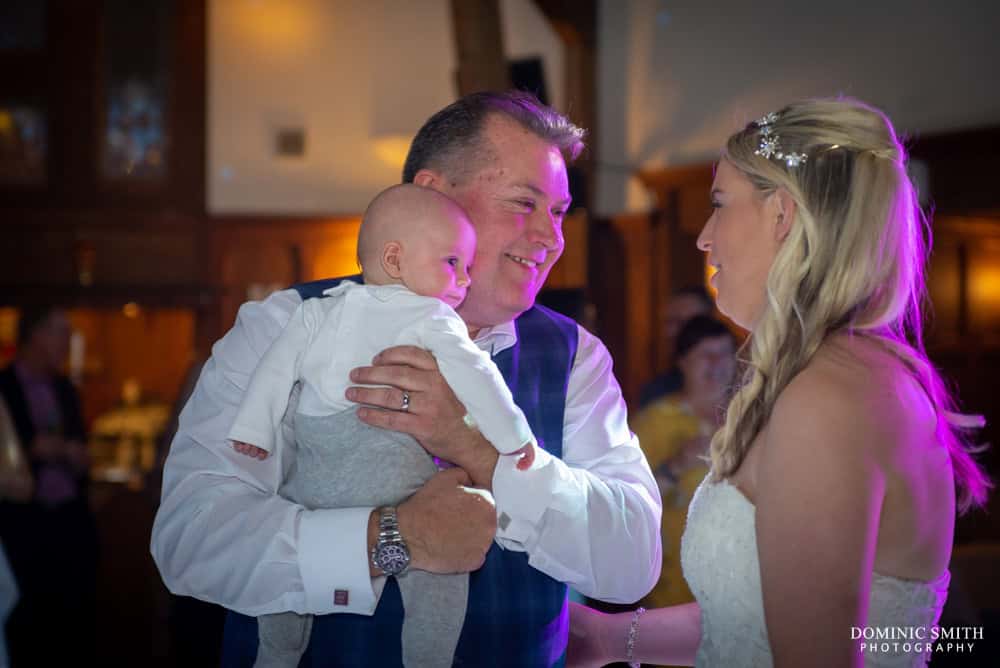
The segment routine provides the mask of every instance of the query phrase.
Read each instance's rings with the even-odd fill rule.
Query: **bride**
[[[885,115],[854,100],[839,99],[799,102],[762,118],[730,137],[716,171],[710,198],[714,211],[697,241],[713,268],[719,310],[752,333],[744,349],[749,357],[743,379],[711,444],[711,471],[692,499],[681,551],[684,574],[698,603],[613,616],[573,605],[568,665],[595,666],[621,661],[707,666],[785,666],[924,665],[930,636],[946,597],[955,513],[983,503],[989,482],[967,452],[963,429],[977,422],[958,413],[922,346],[920,308],[925,295],[923,268],[927,255],[924,222],[904,166],[905,152]],[[864,638],[883,627],[910,628],[914,642],[872,648]]]

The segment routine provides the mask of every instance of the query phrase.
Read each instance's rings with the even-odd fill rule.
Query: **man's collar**
[[[517,341],[516,327],[513,320],[487,328],[481,329],[475,339],[475,343],[482,349],[488,351],[491,357],[515,345]]]

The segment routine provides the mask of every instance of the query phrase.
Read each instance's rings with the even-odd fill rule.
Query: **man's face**
[[[471,272],[472,282],[466,299],[458,311],[472,331],[509,321],[533,305],[537,294],[564,248],[562,221],[571,201],[564,159],[559,149],[503,116],[494,116],[486,121],[482,132],[494,155],[477,172],[456,184],[445,182],[440,187],[465,209],[476,229],[478,244]]]

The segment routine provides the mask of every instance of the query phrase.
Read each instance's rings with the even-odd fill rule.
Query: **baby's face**
[[[454,308],[458,307],[465,298],[470,282],[469,271],[475,252],[476,238],[474,229],[465,216],[457,215],[438,215],[432,220],[423,221],[421,235],[404,249],[405,258],[402,264],[404,282],[410,290],[420,295],[438,298]]]

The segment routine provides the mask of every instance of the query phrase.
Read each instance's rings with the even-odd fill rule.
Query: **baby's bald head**
[[[397,243],[404,249],[439,238],[443,228],[450,230],[456,226],[472,227],[464,210],[450,198],[436,190],[411,184],[399,184],[386,189],[376,196],[369,205],[363,217],[358,240],[358,257],[366,283],[377,284],[397,282],[387,274],[383,265],[386,244]]]

